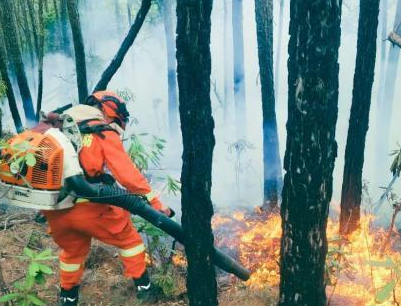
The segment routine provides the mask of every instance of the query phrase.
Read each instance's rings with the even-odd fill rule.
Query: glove
[[[166,215],[166,216],[170,218],[174,217],[176,213],[175,212],[172,208],[168,207],[159,211],[161,212]]]

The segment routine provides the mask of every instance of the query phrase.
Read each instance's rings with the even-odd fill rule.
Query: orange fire
[[[389,245],[382,253],[383,246],[387,234],[384,229],[377,228],[373,229],[371,216],[364,216],[361,220],[361,228],[345,241],[341,241],[338,237],[339,222],[330,219],[328,223],[327,232],[329,243],[329,252],[327,258],[327,295],[331,305],[353,305],[358,306],[383,305],[387,306],[394,305],[394,299],[401,304],[401,271],[397,277],[397,268],[401,269],[401,255],[396,250],[394,238],[399,240],[399,236],[393,238],[393,245]],[[253,275],[246,285],[253,288],[272,287],[278,286],[280,280],[279,271],[279,261],[281,230],[281,218],[277,215],[267,218],[260,216],[248,217],[247,212],[237,212],[228,216],[216,215],[213,220],[213,226],[215,233],[215,240],[219,246],[229,248],[244,266],[254,271]],[[396,283],[394,290],[388,290],[391,285]],[[393,262],[395,267],[390,267],[386,262]],[[398,286],[398,277],[400,277],[400,283]]]

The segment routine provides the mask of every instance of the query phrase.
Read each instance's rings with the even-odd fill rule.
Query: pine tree
[[[211,226],[211,218],[213,214],[213,208],[210,196],[211,188],[212,159],[215,140],[213,132],[214,126],[212,115],[210,92],[211,59],[210,46],[210,40],[212,0],[177,0],[177,64],[181,124],[183,141],[183,162],[181,178],[182,186],[182,225],[188,242],[185,249],[188,260],[188,266],[187,287],[190,306],[217,306],[217,286],[215,278],[215,270],[211,260],[213,249],[213,236]]]
[[[340,232],[343,234],[348,234],[354,231],[358,226],[360,218],[360,208],[362,192],[362,174],[364,159],[365,142],[369,124],[369,116],[371,101],[372,86],[373,86],[376,55],[377,29],[378,25],[379,5],[380,0],[360,0],[360,8],[356,65],[354,77],[354,84],[351,111],[347,141],[345,153],[345,160],[342,189],[340,223]]]
[[[257,34],[259,61],[259,66],[262,96],[263,126],[263,151],[264,173],[264,209],[269,210],[277,208],[278,196],[278,180],[280,169],[279,144],[275,107],[274,78],[273,73],[273,0],[255,0],[255,13],[257,28]]]
[[[18,39],[19,36],[15,22],[14,9],[11,0],[0,0],[1,8],[1,23],[4,36],[5,44],[8,56],[8,59],[15,73],[23,104],[23,107],[28,127],[35,123],[36,119],[32,98],[28,83],[19,43]]]
[[[84,44],[83,40],[78,8],[77,0],[67,0],[67,7],[72,34],[74,47],[76,68],[77,81],[78,95],[78,101],[83,102],[87,98],[88,94],[87,75]]]
[[[290,6],[291,13],[288,69],[289,73],[288,82],[289,89],[288,102],[287,142],[284,165],[286,172],[284,180],[283,197],[281,209],[282,227],[280,270],[281,279],[280,286],[279,305],[292,306],[326,306],[326,300],[324,276],[327,245],[326,228],[330,201],[332,196],[333,175],[334,163],[337,153],[335,134],[338,111],[338,75],[339,71],[338,54],[340,39],[341,1],[335,0],[318,0],[312,1],[292,0]]]

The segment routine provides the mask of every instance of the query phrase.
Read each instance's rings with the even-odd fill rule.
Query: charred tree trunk
[[[62,43],[63,49],[65,53],[69,56],[71,56],[70,41],[70,39],[68,31],[68,26],[67,5],[67,0],[60,0],[60,15],[61,23]]]
[[[277,208],[278,200],[278,179],[280,166],[279,145],[275,107],[274,81],[273,70],[273,0],[255,0],[255,11],[257,30],[258,51],[262,98],[263,124],[263,151],[264,173],[264,199],[263,208],[266,210],[273,210]]]
[[[337,149],[335,138],[336,124],[338,112],[338,75],[339,71],[338,52],[340,41],[341,0],[318,0],[314,1],[292,0],[290,4],[291,9],[289,53],[288,68],[289,72],[288,81],[289,90],[288,103],[287,144],[284,165],[286,172],[284,180],[283,199],[281,208],[282,226],[280,269],[281,274],[279,304],[283,306],[326,306],[326,299],[324,277],[325,259],[327,251],[326,228],[330,201],[332,194],[333,172]]]
[[[214,125],[212,114],[210,95],[210,85],[211,65],[210,42],[212,0],[199,0],[195,1],[177,0],[177,64],[181,123],[183,140],[183,162],[181,178],[182,186],[182,225],[189,242],[186,246],[186,253],[188,260],[188,270],[187,283],[189,302],[190,306],[214,306],[218,304],[217,297],[217,286],[215,278],[215,271],[211,260],[213,249],[213,236],[211,226],[211,218],[213,214],[213,208],[211,200],[211,185],[212,159],[215,142],[213,131]]]
[[[6,53],[5,47],[3,41],[2,35],[0,35],[0,72],[1,78],[4,83],[6,87],[6,94],[8,101],[9,106],[14,123],[16,130],[18,133],[23,131],[23,127],[21,119],[19,113],[15,96],[13,90],[11,80],[10,80],[7,68]]]
[[[163,16],[165,33],[167,52],[167,68],[168,90],[168,109],[169,123],[170,135],[175,135],[178,130],[178,108],[177,85],[177,79],[176,66],[174,34],[173,9],[173,0],[164,0],[162,5],[163,7]]]
[[[233,58],[234,72],[233,70],[234,78],[234,93],[235,111],[235,115],[237,130],[237,138],[246,138],[246,104],[245,81],[244,56],[243,26],[243,0],[232,0],[232,17],[233,39]]]
[[[362,173],[364,160],[365,140],[369,125],[369,116],[376,57],[377,33],[378,24],[379,4],[380,0],[360,0],[360,10],[358,32],[358,39],[356,63],[351,111],[345,154],[345,162],[342,189],[340,223],[340,234],[347,234],[351,233],[359,227],[360,215],[360,208],[362,192]]]
[[[76,71],[77,79],[78,95],[79,103],[83,101],[87,98],[88,94],[87,75],[85,55],[85,51],[81,28],[80,20],[79,16],[77,0],[67,0],[67,8],[72,32],[74,48],[75,55]]]
[[[389,48],[386,72],[382,101],[378,107],[378,122],[379,124],[377,130],[378,131],[377,138],[378,145],[377,146],[377,160],[376,164],[378,167],[377,172],[377,176],[380,185],[384,184],[387,177],[387,172],[383,171],[382,164],[386,165],[389,164],[389,155],[390,151],[389,138],[391,128],[393,103],[395,91],[400,50],[398,46],[390,44]],[[394,26],[393,30],[399,35],[401,35],[401,0],[398,0]]]
[[[280,73],[280,68],[281,54],[282,38],[284,34],[283,31],[283,23],[284,15],[283,17],[284,11],[284,0],[280,0],[280,8],[279,19],[278,32],[277,41],[278,39],[276,52],[275,71],[275,75],[274,73],[275,79],[275,91],[277,98],[278,96],[279,91]]]
[[[151,0],[142,0],[141,6],[138,12],[134,23],[131,27],[129,32],[125,38],[117,53],[109,65],[102,74],[99,81],[95,87],[94,92],[101,90],[105,90],[108,84],[121,65],[124,58],[129,49],[134,42],[143,24],[147,14],[151,6]]]
[[[39,0],[38,5],[39,5],[38,16],[38,22],[39,20],[38,29],[39,29],[38,34],[38,44],[39,42],[38,51],[38,84],[37,99],[36,116],[37,120],[39,119],[39,115],[42,107],[43,85],[43,71],[44,49],[44,28],[43,5],[43,0]]]
[[[2,21],[4,37],[9,61],[11,63],[16,76],[23,104],[23,107],[27,121],[27,126],[29,127],[35,123],[36,119],[33,103],[29,87],[24,65],[22,58],[20,47],[18,43],[18,36],[14,19],[13,7],[10,0],[0,0],[0,2],[3,14],[1,14],[1,21]]]

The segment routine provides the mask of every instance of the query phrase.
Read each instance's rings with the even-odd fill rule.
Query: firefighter
[[[124,276],[133,279],[137,290],[137,299],[148,302],[154,301],[161,292],[159,287],[150,282],[145,261],[145,246],[141,238],[131,221],[129,212],[117,207],[93,203],[83,199],[77,199],[74,208],[64,210],[43,212],[49,223],[52,237],[61,249],[59,257],[60,261],[60,280],[61,284],[60,305],[65,306],[77,305],[79,288],[83,272],[85,258],[89,254],[92,237],[105,243],[119,248],[119,254],[124,267]],[[149,185],[145,178],[135,166],[125,151],[120,138],[130,117],[123,99],[112,91],[99,91],[88,97],[85,103],[71,108],[66,113],[76,120],[82,133],[82,148],[79,154],[79,160],[88,180],[93,183],[118,184],[133,193],[145,196],[152,207],[170,216],[174,213],[171,209],[164,207]]]

